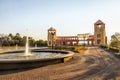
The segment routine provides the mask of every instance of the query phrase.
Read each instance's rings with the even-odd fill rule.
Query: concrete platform
[[[33,50],[31,51],[38,52],[59,52],[65,54],[65,55],[56,57],[41,59],[24,59],[26,60],[22,59],[23,60],[17,59],[0,59],[0,63],[1,67],[0,65],[0,70],[4,70],[15,69],[30,68],[34,68],[43,66],[53,64],[65,62],[72,58],[72,56],[75,54],[73,52],[67,51],[53,50],[43,50],[35,49],[37,50]],[[13,53],[14,55],[14,52],[22,52],[22,50],[17,50],[19,51],[6,51],[2,53]]]

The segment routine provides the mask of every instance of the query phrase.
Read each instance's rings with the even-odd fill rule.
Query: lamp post
[[[52,43],[52,51],[54,47],[54,37],[55,31],[48,31],[50,32],[52,36],[51,35]]]

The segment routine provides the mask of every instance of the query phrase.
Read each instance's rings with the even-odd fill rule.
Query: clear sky
[[[0,34],[3,33],[5,34],[12,33],[14,34],[18,32],[19,33],[22,35],[25,35],[26,28],[28,29],[29,33],[29,35],[36,39],[42,39],[46,40],[47,38],[47,31],[51,26],[55,27],[57,31],[57,35],[62,36],[76,35],[82,33],[89,33],[93,34],[94,32],[94,23],[98,20],[100,19],[101,20],[106,24],[106,28],[107,36],[109,36],[115,33],[116,32],[120,32],[120,0],[0,0]]]

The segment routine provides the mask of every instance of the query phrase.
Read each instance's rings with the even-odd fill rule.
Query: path
[[[120,80],[120,63],[119,65],[120,60],[116,58],[110,54],[103,50],[96,47],[90,47],[82,54],[78,54],[77,52],[73,58],[73,59],[65,63],[63,63],[51,65],[46,66],[34,69],[23,71],[9,71],[3,72],[5,71],[0,71],[0,80]]]

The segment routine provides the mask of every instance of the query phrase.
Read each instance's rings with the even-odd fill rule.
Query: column
[[[87,44],[89,45],[89,40],[87,40]]]

